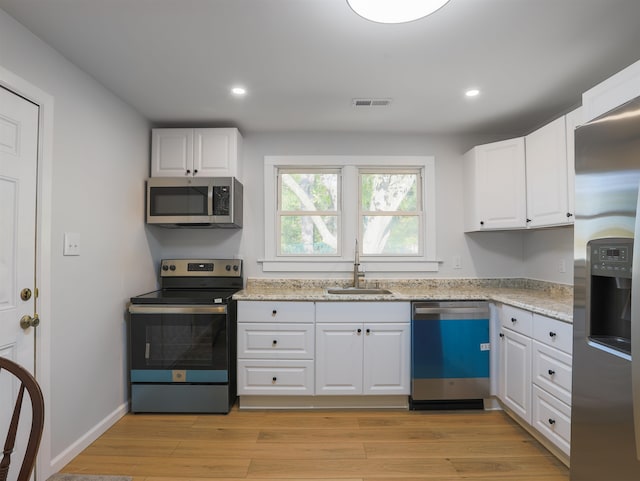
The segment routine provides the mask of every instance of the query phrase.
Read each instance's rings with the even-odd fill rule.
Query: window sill
[[[257,263],[261,263],[263,272],[353,272],[353,261],[342,261],[338,260],[332,261],[324,259],[311,260],[293,259],[259,259]],[[361,261],[361,270],[368,273],[377,272],[385,273],[394,272],[438,272],[441,261],[435,260],[422,260],[414,259],[408,260],[390,259],[387,260]]]

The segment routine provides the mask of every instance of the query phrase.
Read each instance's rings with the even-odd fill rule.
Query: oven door
[[[130,379],[132,383],[228,383],[230,362],[229,349],[229,325],[226,305],[206,306],[171,305],[131,305],[129,309],[130,314],[129,331]]]
[[[156,178],[150,178],[147,182],[147,209],[146,216],[148,224],[170,225],[183,223],[187,224],[210,223],[212,219],[212,198],[213,192],[210,179]]]

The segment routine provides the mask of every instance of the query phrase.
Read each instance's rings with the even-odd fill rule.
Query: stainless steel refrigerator
[[[575,253],[575,280],[571,454],[571,481],[640,481],[640,243],[640,229],[638,199],[640,180],[640,97],[580,127],[576,131],[576,209],[574,249]]]

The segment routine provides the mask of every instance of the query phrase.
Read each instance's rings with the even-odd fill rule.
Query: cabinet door
[[[524,228],[526,224],[526,196],[524,142],[523,138],[517,138],[476,147],[477,151],[477,199],[476,197],[478,221],[481,230],[517,228]]]
[[[503,329],[501,338],[502,376],[501,398],[506,406],[528,423],[531,423],[531,350],[532,340],[508,329]]]
[[[193,129],[152,129],[152,144],[151,177],[177,177],[190,175],[193,168]]]
[[[334,324],[316,324],[316,395],[336,395],[345,394],[349,395],[362,394],[363,344],[363,325],[359,323],[338,323]]]
[[[566,129],[567,151],[567,180],[568,202],[567,210],[570,215],[568,219],[569,223],[573,223],[575,218],[575,129],[582,124],[583,114],[583,108],[579,107],[566,115],[565,119]]]
[[[396,324],[365,324],[364,330],[363,394],[410,394],[410,323]]]
[[[533,227],[564,224],[568,223],[567,160],[565,116],[563,116],[537,130],[526,137],[526,178],[528,227]]]
[[[209,177],[218,176],[237,176],[239,137],[238,129],[228,128],[212,128],[208,129],[194,129],[194,150],[193,175]]]

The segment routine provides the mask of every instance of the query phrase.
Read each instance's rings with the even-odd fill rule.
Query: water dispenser
[[[588,334],[589,340],[599,345],[630,355],[631,351],[631,295],[632,277],[633,239],[625,238],[604,238],[592,240],[587,244],[588,248],[589,284],[587,302]]]

